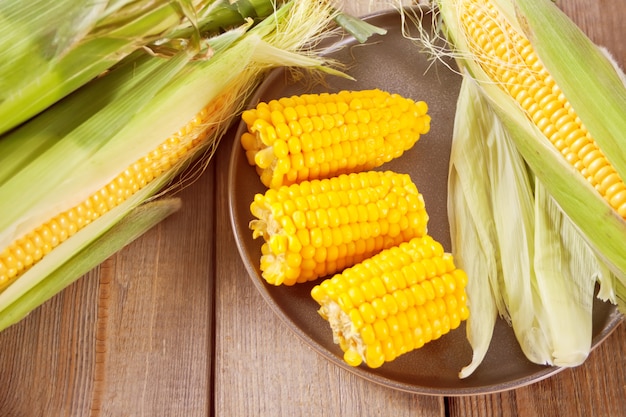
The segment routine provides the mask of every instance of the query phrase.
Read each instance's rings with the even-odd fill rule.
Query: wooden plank
[[[98,289],[98,272],[96,269],[36,310],[19,323],[0,333],[0,415],[22,417],[49,415],[83,416],[89,408],[94,382],[92,378],[95,354],[92,342],[95,336],[96,304]]]
[[[156,227],[126,250],[121,252],[110,260],[110,271],[101,281],[101,292],[107,294],[99,299],[98,341],[105,340],[98,348],[98,365],[100,371],[93,376],[102,385],[94,400],[94,408],[102,415],[144,415],[203,416],[207,414],[210,385],[212,304],[213,238],[212,186],[211,175],[207,174],[202,180],[188,188],[182,196],[185,202],[182,210]]]

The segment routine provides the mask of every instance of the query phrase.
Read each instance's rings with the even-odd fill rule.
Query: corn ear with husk
[[[85,261],[76,256],[95,244],[118,249],[120,243],[110,246],[96,242],[127,215],[168,185],[174,176],[198,158],[207,163],[220,139],[268,68],[279,65],[320,68],[323,63],[309,48],[331,21],[336,12],[325,2],[307,2],[293,1],[285,4],[255,26],[245,25],[208,39],[211,57],[198,58],[198,50],[186,48],[166,59],[141,51],[134,52],[109,72],[84,86],[0,139],[0,259],[0,329],[4,329],[60,290],[59,286],[47,283],[59,270],[84,271],[85,266],[74,270],[70,263]],[[79,276],[63,280],[65,285]]]
[[[626,106],[626,90],[618,69],[551,1],[505,0],[440,0],[438,4],[445,26],[446,34],[453,45],[460,63],[479,84],[481,89],[510,133],[523,157],[557,202],[617,275],[624,277],[626,269],[626,257],[622,255],[626,242],[625,201],[626,156],[622,142],[626,121],[622,111]],[[508,39],[516,42],[499,46],[499,42]],[[486,39],[490,39],[489,44],[479,44]],[[504,51],[507,56],[498,56]],[[593,153],[584,153],[591,148]]]
[[[449,195],[453,239],[457,246],[455,255],[464,269],[476,272],[474,287],[491,288],[492,301],[483,309],[479,301],[487,296],[468,284],[471,318],[468,324],[468,336],[474,349],[473,362],[460,373],[467,377],[482,361],[493,327],[493,307],[511,323],[526,356],[533,362],[573,367],[584,361],[589,350],[591,334],[591,305],[593,286],[599,281],[601,298],[614,302],[624,311],[626,272],[626,216],[625,155],[621,144],[626,121],[622,111],[626,106],[626,89],[619,69],[549,0],[438,0],[438,5],[444,32],[465,78],[455,126]],[[520,169],[508,179],[495,178],[477,168],[494,163],[519,165]],[[523,217],[511,216],[509,203],[499,206],[493,204],[502,196],[494,190],[515,195],[507,201],[524,201]],[[478,164],[475,154],[491,139],[497,151]],[[496,223],[505,221],[526,225],[517,233],[502,234]],[[523,262],[523,269],[512,270],[506,266],[514,257]],[[479,115],[478,120],[467,116],[468,102]],[[475,191],[501,181],[502,185],[494,189]],[[475,265],[494,253],[496,257],[484,265]],[[506,275],[516,272],[512,282]],[[481,317],[485,319],[485,328],[480,326]]]
[[[52,2],[45,0],[3,0],[0,4],[0,134],[7,132],[67,95],[111,67],[136,50],[145,47],[157,53],[171,50],[172,45],[186,44],[199,41],[199,33],[215,35],[221,30],[242,24],[249,18],[261,19],[274,12],[275,2],[268,0],[251,0],[231,2],[227,0],[101,0],[97,1],[63,0]]]
[[[166,198],[147,202],[133,209],[117,223],[103,233],[101,237],[93,241],[75,253],[68,255],[69,259],[56,269],[47,275],[13,301],[0,315],[0,327],[4,328],[10,324],[18,321],[32,311],[33,307],[40,304],[72,283],[78,277],[88,273],[94,266],[103,262],[113,253],[117,252],[157,224],[181,208],[182,203],[180,199],[174,198]]]

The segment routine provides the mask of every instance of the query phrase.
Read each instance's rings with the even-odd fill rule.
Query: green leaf
[[[626,144],[624,140],[626,129],[626,118],[623,113],[626,108],[626,89],[620,71],[598,46],[593,43],[554,3],[546,0],[517,0],[515,4],[519,7],[518,19],[537,54],[599,146],[622,178],[626,180]]]
[[[388,32],[386,29],[378,27],[356,17],[342,12],[335,17],[335,22],[355,38],[358,42],[363,43],[367,41],[372,36],[376,34],[380,35],[384,35]]]
[[[66,262],[46,276],[46,278],[39,283],[0,311],[0,331],[24,318],[28,313],[48,300],[56,294],[121,249],[143,234],[148,230],[176,211],[181,207],[181,201],[177,199],[166,199],[150,202],[136,208],[99,238],[75,254]]]

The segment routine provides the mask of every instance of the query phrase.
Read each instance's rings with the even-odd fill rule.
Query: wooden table
[[[198,181],[180,193],[184,208],[99,266],[17,324],[0,334],[0,417],[77,416],[223,416],[228,417],[277,416],[484,416],[626,416],[626,327],[621,324],[581,367],[565,370],[551,378],[517,390],[487,395],[460,397],[431,397],[399,392],[359,378],[329,362],[298,339],[270,309],[249,279],[237,251],[228,218],[227,191],[227,168],[231,137],[227,137],[212,163]],[[626,2],[611,0],[559,0],[558,4],[598,43],[608,47],[622,67],[626,67],[626,45],[623,41]]]

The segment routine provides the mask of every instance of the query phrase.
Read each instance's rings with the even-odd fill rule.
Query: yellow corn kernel
[[[78,205],[58,214],[30,232],[19,238],[0,252],[0,292],[5,289],[32,266],[59,245],[89,224],[127,199],[199,147],[217,125],[213,122],[220,119],[218,113],[226,97],[219,96],[203,109],[195,118],[166,140],[157,148],[132,164],[102,188],[92,194]]]
[[[354,265],[313,287],[310,295],[320,306],[318,312],[330,325],[335,341],[344,352],[344,359],[349,365],[357,366],[364,362],[369,368],[375,368],[444,335],[457,328],[469,315],[465,290],[467,279],[465,272],[456,268],[451,255],[443,252],[443,247],[428,234],[384,250],[361,263]],[[442,271],[436,270],[436,275],[417,281],[410,279],[414,265],[426,263],[442,266]],[[423,292],[425,287],[429,287],[432,297],[423,299],[417,306],[410,305],[408,293]],[[373,300],[368,299],[373,291],[362,289],[377,288],[385,291],[375,293]],[[348,307],[341,300],[350,300]],[[366,262],[369,267],[362,267]],[[383,287],[380,280],[385,282]]]
[[[428,218],[423,199],[409,175],[390,172],[371,171],[342,175],[326,179],[314,180],[268,190],[263,194],[257,194],[250,206],[250,211],[256,218],[249,223],[254,237],[263,236],[267,250],[261,258],[261,274],[267,282],[274,285],[292,285],[332,274],[346,267],[362,261],[376,253],[414,237],[426,234]],[[379,290],[380,283],[375,281],[367,292],[359,288],[354,288],[345,303],[361,304],[363,300]],[[393,220],[402,233],[391,235],[392,228],[373,227],[384,219],[388,210],[397,211],[397,218]],[[338,214],[341,208],[358,213],[354,216]],[[408,197],[413,197],[420,204],[405,204]],[[419,218],[419,221],[402,222],[409,217]],[[288,271],[292,279],[285,278]]]
[[[626,185],[598,146],[536,54],[528,39],[509,24],[507,20],[493,5],[490,0],[463,0],[461,18],[470,48],[479,59],[480,64],[485,72],[517,101],[526,114],[572,166],[588,181],[622,218],[626,218]]]
[[[427,103],[375,89],[359,91],[344,91],[334,94],[307,94],[300,97],[295,96],[260,104],[256,108],[245,111],[241,117],[249,131],[242,135],[241,142],[250,163],[257,165],[262,182],[267,186],[273,188],[302,181],[328,177],[375,168],[401,155],[413,146],[421,136],[430,130],[430,118]],[[277,169],[283,159],[289,161],[289,170]],[[292,105],[298,102],[302,97],[309,105]],[[269,107],[273,109],[268,115],[265,109]],[[263,153],[260,157],[251,156]]]

